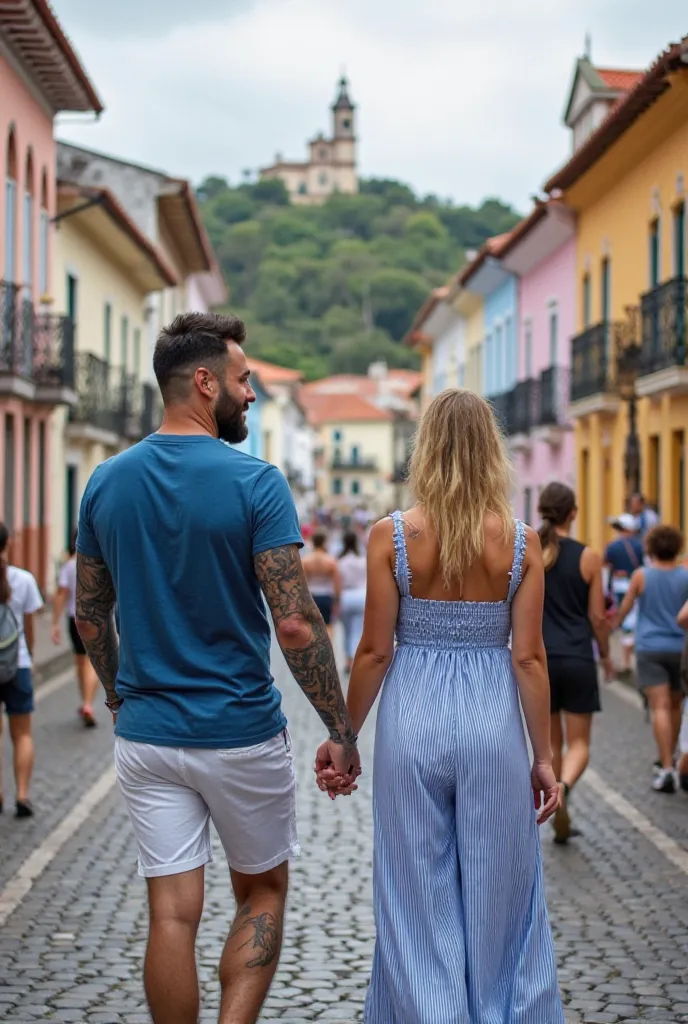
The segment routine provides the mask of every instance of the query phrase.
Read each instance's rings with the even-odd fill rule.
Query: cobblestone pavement
[[[543,832],[549,902],[569,1022],[653,1021],[657,1024],[688,1022],[688,877],[657,848],[665,834],[688,851],[688,795],[666,796],[649,792],[653,745],[643,713],[613,693],[606,693],[604,713],[596,723],[593,764],[598,775],[645,816],[644,834],[613,810],[590,787],[582,784],[572,803],[581,836],[565,848],[553,847],[548,829]],[[52,859],[0,931],[0,1021],[25,1022],[47,1020],[113,1024],[144,1024],[148,1019],[140,981],[146,929],[143,882],[136,875],[134,842],[122,802],[114,786]],[[357,795],[331,803],[315,789],[310,764],[323,730],[277,655],[274,668],[282,690],[296,750],[302,858],[294,865],[284,951],[277,978],[262,1018],[301,1024],[306,1021],[360,1021],[374,938],[370,897],[372,828],[370,798],[372,729],[367,726],[361,741],[366,772]],[[35,717],[38,758],[34,796],[38,816],[32,821],[15,821],[7,812],[0,817],[0,905],[22,862],[49,837],[110,764],[111,730],[105,725],[88,733],[75,720],[75,686],[70,682],[41,700]],[[216,860],[208,871],[206,907],[198,944],[204,999],[202,1022],[216,1020],[218,993],[214,970],[234,906],[220,849]],[[5,750],[6,804],[11,804],[11,782]]]

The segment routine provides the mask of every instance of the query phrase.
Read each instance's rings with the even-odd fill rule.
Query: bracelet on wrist
[[[123,703],[123,698],[116,697],[113,701],[106,699],[104,703],[107,708],[113,713],[119,710],[119,709]]]

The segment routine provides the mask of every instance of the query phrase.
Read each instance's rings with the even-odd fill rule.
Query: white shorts
[[[211,819],[221,839],[230,867],[240,873],[257,874],[268,871],[299,853],[296,825],[295,786],[292,746],[286,729],[272,739],[250,747],[227,749],[180,748],[146,744],[115,737],[115,763],[118,779],[132,821],[138,845],[140,876],[157,877],[193,870],[212,861],[209,826]]]

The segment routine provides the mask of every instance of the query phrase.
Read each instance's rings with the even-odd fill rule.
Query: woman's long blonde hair
[[[513,515],[510,504],[511,467],[506,454],[504,442],[491,407],[486,401],[471,391],[460,389],[450,389],[442,392],[433,400],[422,417],[415,440],[409,473],[409,484],[416,500],[422,506],[436,533],[439,546],[440,563],[445,586],[461,581],[471,564],[482,554],[484,546],[484,518],[487,511],[501,519],[505,538],[513,538]]]

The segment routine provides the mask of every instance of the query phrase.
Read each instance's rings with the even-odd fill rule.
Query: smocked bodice
[[[395,575],[400,594],[400,607],[395,631],[398,644],[445,649],[470,649],[507,647],[511,631],[511,602],[520,582],[526,541],[524,524],[516,520],[515,529],[514,555],[507,598],[500,602],[483,602],[449,601],[418,599],[410,595],[411,580],[401,511],[391,514],[394,524],[394,538],[396,554]]]

